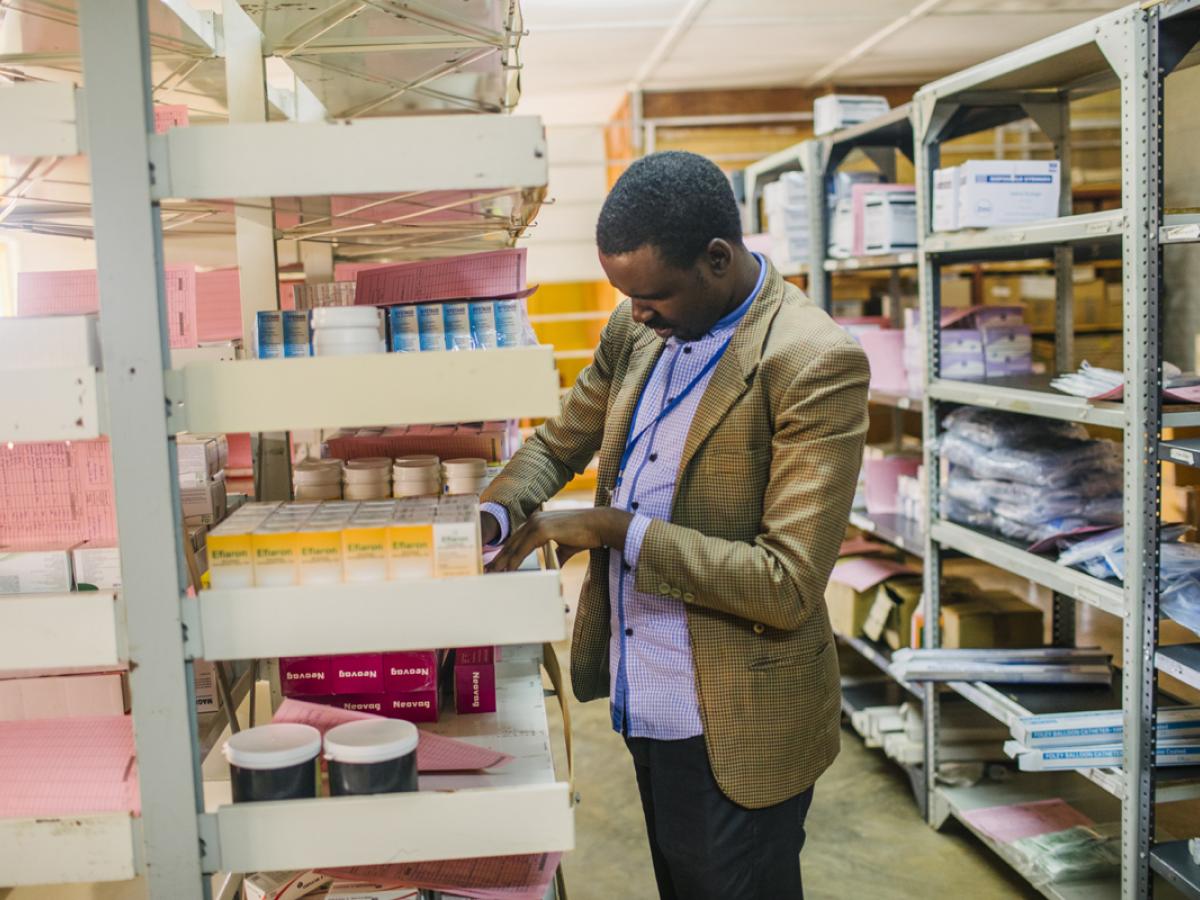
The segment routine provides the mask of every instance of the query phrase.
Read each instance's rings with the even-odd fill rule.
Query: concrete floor
[[[997,900],[1040,896],[978,841],[952,821],[942,833],[931,830],[918,815],[905,774],[879,751],[866,749],[854,731],[845,728],[840,757],[818,783],[808,822],[808,839],[802,858],[807,900],[969,897],[973,900]],[[628,752],[611,727],[605,701],[581,704],[570,701],[575,747],[576,788],[582,799],[576,810],[576,848],[563,862],[570,900],[653,900],[656,896],[644,825]],[[564,594],[573,606],[582,576],[583,562],[577,557],[564,570]],[[555,743],[561,753],[561,731],[557,714],[550,714]],[[557,648],[566,674],[567,647]]]

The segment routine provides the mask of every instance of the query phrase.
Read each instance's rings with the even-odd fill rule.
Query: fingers
[[[491,572],[508,572],[517,570],[528,555],[547,540],[543,537],[536,517],[531,517],[523,526],[510,536],[503,549],[487,568]]]

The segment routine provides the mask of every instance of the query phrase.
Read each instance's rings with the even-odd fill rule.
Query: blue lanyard
[[[732,341],[732,334],[709,360],[700,371],[675,397],[671,399],[651,421],[635,435],[628,439],[620,460],[617,481],[617,487],[621,485],[625,469],[639,440],[650,430],[670,415],[710,372],[715,368]],[[635,425],[645,393],[644,389],[636,404],[631,423],[631,428]]]

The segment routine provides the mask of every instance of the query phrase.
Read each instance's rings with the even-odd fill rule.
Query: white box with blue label
[[[1061,166],[1057,160],[970,160],[958,166],[958,228],[981,228],[1014,226],[1058,217],[1061,182]]]

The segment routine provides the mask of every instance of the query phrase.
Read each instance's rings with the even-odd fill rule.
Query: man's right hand
[[[500,523],[492,513],[483,510],[480,514],[481,533],[483,546],[487,546],[495,544],[499,539],[501,535]]]

